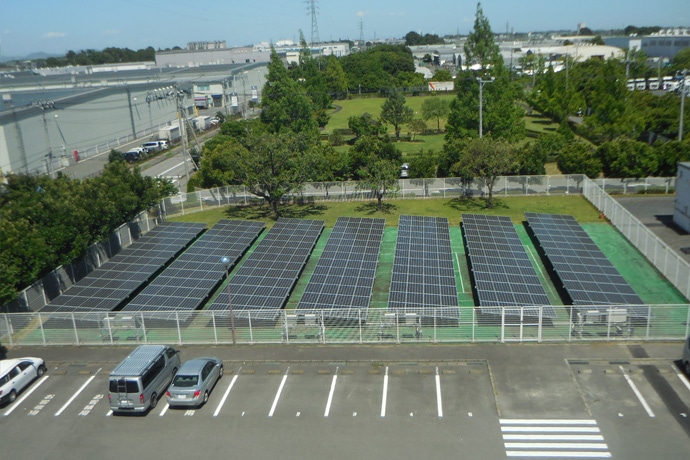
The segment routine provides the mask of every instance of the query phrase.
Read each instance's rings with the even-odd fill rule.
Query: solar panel
[[[284,306],[324,227],[324,221],[287,218],[280,218],[244,262],[234,273],[229,283],[233,312],[236,318],[248,318],[273,321],[277,318],[279,310]],[[227,289],[223,289],[209,309],[213,310],[228,311],[230,307]]]
[[[588,306],[587,310],[596,309],[605,312],[612,306],[625,308],[630,316],[644,318],[648,317],[648,309],[642,300],[588,235],[574,217],[567,215],[525,213],[529,225],[551,266],[574,306]]]
[[[481,312],[487,314],[502,315],[502,307],[507,307],[504,314],[512,316],[539,316],[542,306],[542,317],[555,319],[556,313],[533,266],[512,222],[509,217],[473,214],[462,214],[462,225],[473,285]]]
[[[221,220],[202,236],[188,249],[169,266],[138,295],[121,310],[124,311],[166,311],[174,315],[170,310],[193,310],[199,308],[225,275],[225,265],[221,261],[222,256],[228,258],[227,266],[230,270],[248,249],[265,227],[263,222],[232,220]]]
[[[385,225],[385,219],[339,217],[336,223],[296,310],[296,315],[318,314],[329,319],[359,319],[366,320],[371,297],[381,242]]]
[[[198,223],[164,222],[153,229],[99,267],[40,310],[42,312],[68,312],[109,311],[118,308],[131,294],[142,286],[158,271],[203,232],[205,225]]]
[[[401,314],[414,314],[421,318],[441,318],[458,320],[460,316],[454,266],[447,218],[401,215],[399,219],[398,231],[388,304],[388,311]]]

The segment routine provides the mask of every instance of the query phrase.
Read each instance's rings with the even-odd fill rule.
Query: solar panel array
[[[436,316],[459,319],[459,311],[458,296],[448,223],[446,218],[401,215],[399,219],[396,247],[388,304],[388,309],[400,313],[415,313],[421,317],[432,317]]]
[[[525,213],[526,218],[544,253],[574,305],[585,305],[626,306],[630,315],[638,317],[647,317],[647,308],[643,306],[642,300],[573,217],[568,215]],[[602,307],[600,311],[605,311],[608,307]]]
[[[121,311],[192,310],[199,308],[225,275],[225,265],[221,261],[221,257],[229,257],[228,267],[233,267],[265,227],[263,222],[232,220],[221,220],[203,235],[130,302]]]
[[[280,218],[235,273],[230,281],[230,289],[233,312],[236,317],[248,317],[247,312],[251,312],[251,318],[272,320],[276,318],[279,310],[283,307],[310,255],[324,227],[324,221]],[[226,310],[230,308],[227,290],[223,289],[209,309],[214,310]]]
[[[365,319],[370,302],[385,223],[385,219],[339,217],[296,310],[296,314],[301,315],[323,313],[325,318],[338,319]]]
[[[110,311],[118,307],[157,272],[168,263],[205,229],[205,225],[200,223],[165,222],[160,224],[81,280],[68,290],[41,309],[41,312],[75,312]]]
[[[483,314],[501,314],[501,307],[525,307],[523,308],[506,308],[506,315],[517,316],[522,315],[539,317],[539,306],[543,307],[542,317],[555,318],[556,314],[542,284],[510,218],[505,216],[462,214],[462,224],[469,261],[479,305]]]

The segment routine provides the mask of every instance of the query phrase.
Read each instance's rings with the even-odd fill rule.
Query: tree
[[[446,69],[438,69],[434,74],[432,80],[435,81],[452,81],[453,77],[450,71]]]
[[[496,76],[496,69],[503,67],[503,60],[500,53],[500,50],[494,39],[494,35],[491,29],[488,19],[484,16],[481,3],[478,3],[475,17],[474,28],[470,33],[464,47],[467,65],[476,64],[480,66],[479,77],[487,76],[491,71]]]
[[[451,169],[459,176],[468,179],[474,178],[482,180],[486,185],[488,192],[487,208],[493,208],[493,189],[496,179],[500,176],[512,173],[516,168],[515,162],[516,158],[514,149],[504,140],[495,140],[490,137],[484,137],[480,139],[472,139],[466,142],[463,149],[460,153],[460,159]]]
[[[309,176],[311,161],[308,152],[310,144],[305,137],[289,132],[281,133],[268,133],[249,139],[247,146],[239,147],[230,152],[233,168],[236,172],[238,181],[247,186],[250,192],[265,199],[269,204],[275,217],[280,217],[278,206],[283,197],[299,189]]]
[[[605,177],[632,178],[636,178],[647,177],[656,173],[658,166],[658,159],[655,152],[648,144],[623,137],[610,141],[605,142],[598,147],[596,153],[602,164]]]
[[[354,179],[359,179],[360,171],[371,161],[378,159],[383,159],[391,161],[398,165],[398,169],[402,163],[402,154],[389,139],[388,137],[379,137],[370,135],[359,138],[349,150],[348,154],[349,160],[349,169]]]
[[[383,200],[385,196],[398,190],[399,186],[398,177],[399,179],[400,165],[393,161],[375,157],[370,159],[365,166],[359,170],[359,174],[360,178],[356,187],[361,190],[369,190],[377,201],[377,210],[383,211]]]
[[[437,132],[441,132],[440,127],[440,119],[447,117],[450,111],[450,103],[447,99],[443,99],[438,97],[427,97],[423,102],[421,107],[422,117],[425,121],[432,119],[436,119],[437,123]]]
[[[681,142],[675,140],[666,142],[660,141],[654,144],[654,148],[657,154],[659,164],[656,176],[663,177],[675,177],[677,174],[677,163],[680,162],[690,161],[690,139],[685,139]]]
[[[375,119],[372,115],[367,112],[359,116],[351,116],[348,120],[348,127],[357,138],[365,136],[380,136],[386,134],[386,129],[379,120]]]
[[[304,87],[290,77],[281,59],[273,48],[272,50],[266,78],[267,82],[263,89],[261,119],[262,123],[266,124],[272,133],[278,133],[284,130],[289,130],[296,133],[308,133],[314,137],[318,135],[318,126],[313,116],[314,106],[311,100],[307,95]]]
[[[326,86],[332,97],[339,98],[345,97],[348,89],[347,77],[338,59],[334,55],[330,55],[327,60],[327,64],[324,77],[325,78]]]
[[[414,140],[416,135],[418,134],[422,134],[426,131],[427,127],[425,121],[421,119],[417,118],[415,118],[409,122],[409,127],[413,134],[413,136],[412,140]]]
[[[590,178],[597,178],[602,171],[602,163],[596,155],[595,149],[583,142],[569,142],[563,146],[558,155],[557,164],[560,171],[564,174],[583,174]]]
[[[393,125],[395,132],[396,139],[399,139],[401,126],[402,125],[410,122],[414,115],[414,111],[411,107],[407,106],[404,94],[402,92],[395,90],[391,90],[386,100],[382,105],[380,117],[382,121]]]

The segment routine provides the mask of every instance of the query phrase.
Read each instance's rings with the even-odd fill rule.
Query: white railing
[[[332,318],[333,310],[315,311],[308,315],[296,315],[290,310],[238,312],[235,318],[235,341],[239,344],[281,343],[285,344],[438,343],[521,342],[644,341],[683,339],[690,334],[690,305],[649,305],[647,318],[628,318],[623,309],[613,308],[607,312],[594,305],[590,311],[585,307],[555,306],[558,318],[546,318],[540,313],[534,317],[515,315],[515,306],[496,315],[481,314],[478,308],[470,307],[429,309],[424,317],[411,313],[392,313],[384,309],[357,310],[348,312],[348,319]],[[87,345],[130,345],[144,343],[189,344],[231,344],[234,337],[228,311],[155,311],[157,312],[31,313],[0,314],[0,341],[9,346]]]

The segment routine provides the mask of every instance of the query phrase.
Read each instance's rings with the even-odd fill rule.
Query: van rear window
[[[111,379],[109,382],[109,389],[110,393],[116,393],[120,392],[127,393],[139,393],[139,388],[137,380],[115,379]]]

